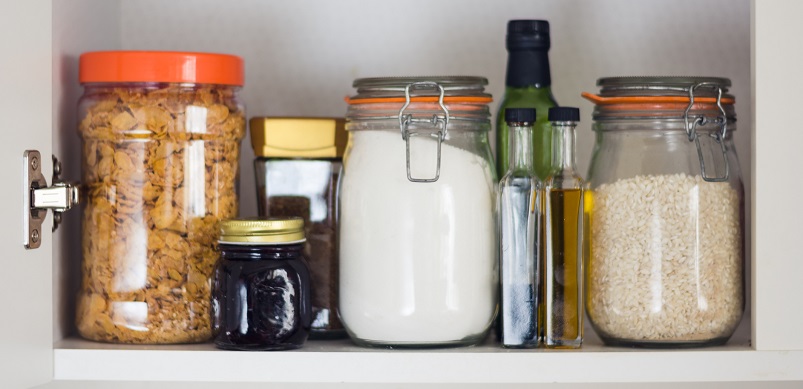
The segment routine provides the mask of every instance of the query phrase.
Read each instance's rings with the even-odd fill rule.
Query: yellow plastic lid
[[[255,155],[260,157],[293,158],[342,158],[346,146],[348,137],[345,128],[345,120],[341,118],[303,118],[281,117],[254,117],[250,121],[251,140]]]

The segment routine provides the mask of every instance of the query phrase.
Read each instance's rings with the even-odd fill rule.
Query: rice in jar
[[[601,95],[583,94],[596,104],[594,116],[597,138],[589,174],[591,191],[586,200],[591,235],[586,274],[586,308],[592,326],[606,344],[651,347],[695,347],[725,343],[736,329],[744,310],[744,230],[743,187],[733,141],[735,127],[734,98],[728,94],[729,79],[694,77],[622,77],[600,79]]]

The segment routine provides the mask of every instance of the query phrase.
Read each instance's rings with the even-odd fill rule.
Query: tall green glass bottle
[[[551,80],[548,53],[550,45],[549,22],[541,20],[510,20],[507,27],[506,47],[509,53],[506,77],[506,90],[497,115],[497,143],[496,165],[500,178],[508,170],[509,158],[509,130],[504,118],[504,109],[509,108],[535,108],[537,113],[536,122],[533,128],[533,153],[535,173],[540,180],[546,179],[552,169],[552,132],[547,116],[550,107],[558,106],[551,93]]]

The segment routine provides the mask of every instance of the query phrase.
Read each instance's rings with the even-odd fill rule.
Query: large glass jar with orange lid
[[[340,314],[348,333],[356,343],[367,346],[416,347],[471,345],[483,340],[496,313],[498,284],[495,203],[496,176],[488,140],[490,95],[484,93],[485,79],[477,77],[428,77],[424,78],[376,78],[355,80],[357,94],[350,98],[346,126],[349,136],[341,179],[340,208]]]
[[[240,143],[245,131],[244,108],[237,94],[243,83],[243,62],[239,57],[219,54],[135,51],[87,52],[80,57],[80,81],[85,91],[79,103],[79,130],[83,143],[83,182],[87,190],[83,222],[83,276],[79,294],[76,320],[79,333],[87,339],[123,343],[181,343],[206,341],[212,337],[210,279],[218,256],[215,247],[219,234],[219,221],[236,217],[238,206],[236,191]]]
[[[688,347],[714,345],[726,342],[736,329],[744,310],[744,191],[733,139],[736,131],[733,95],[729,95],[730,79],[709,77],[618,77],[599,79],[600,95],[584,94],[596,104],[594,112],[596,143],[588,176],[591,187],[586,203],[591,224],[586,273],[586,308],[592,326],[606,344],[651,347]]]

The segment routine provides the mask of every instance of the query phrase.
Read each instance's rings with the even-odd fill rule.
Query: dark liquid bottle
[[[506,78],[506,90],[497,115],[497,131],[496,154],[497,170],[500,177],[509,169],[509,143],[510,131],[504,119],[505,108],[536,108],[536,121],[533,127],[533,159],[536,176],[544,181],[552,169],[552,133],[547,116],[548,109],[557,105],[551,92],[551,79],[548,55],[550,44],[549,22],[541,20],[513,20],[508,23],[506,45],[509,54]]]

